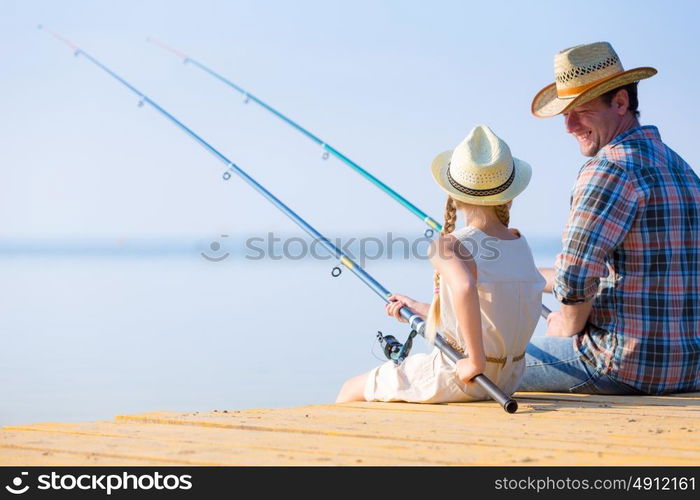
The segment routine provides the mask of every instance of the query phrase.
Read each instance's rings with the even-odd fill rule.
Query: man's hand
[[[547,317],[547,325],[546,336],[561,337],[571,337],[580,332],[576,331],[573,331],[567,324],[561,311],[552,311]]]
[[[571,337],[583,331],[585,327],[592,309],[593,300],[573,305],[562,305],[561,311],[554,311],[549,314],[547,318],[547,327],[546,336]]]

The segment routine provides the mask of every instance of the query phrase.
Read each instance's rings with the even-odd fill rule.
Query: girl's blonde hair
[[[440,274],[436,271],[434,274],[434,290],[433,299],[431,304],[426,322],[425,338],[431,344],[433,344],[436,336],[437,329],[440,325],[441,308],[440,299]],[[444,223],[442,229],[441,234],[446,235],[452,233],[455,229],[457,218],[457,211],[458,205],[463,206],[463,202],[454,200],[451,196],[448,196],[446,203],[444,215]],[[510,217],[510,209],[509,204],[501,204],[493,207],[496,215],[500,222],[508,229]]]

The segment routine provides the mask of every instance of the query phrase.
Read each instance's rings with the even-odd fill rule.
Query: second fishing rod
[[[181,58],[184,63],[193,65],[241,94],[244,98],[244,102],[253,101],[301,133],[324,149],[324,158],[331,154],[379,188],[423,221],[428,227],[425,232],[426,237],[431,237],[434,231],[442,232],[442,225],[385,183],[345,155],[316,135],[250,92],[196,59],[150,36],[147,41]],[[546,319],[551,310],[542,304],[541,311],[541,316]]]
[[[391,293],[360,266],[301,217],[243,170],[183,123],[147,96],[95,58],[67,39],[40,24],[39,28],[44,30],[73,50],[75,56],[82,56],[118,81],[139,97],[139,105],[148,104],[206,149],[227,167],[221,177],[227,182],[234,174],[240,177],[286,215],[304,231],[318,241],[344,266],[351,271],[388,304]],[[384,337],[380,335],[380,340],[385,346],[386,355],[396,362],[400,362],[410,348],[412,338],[417,334],[425,335],[425,321],[409,308],[404,306],[400,310],[400,315],[411,325],[412,331],[406,343],[400,348],[390,336]],[[517,411],[518,405],[516,400],[507,395],[486,376],[481,374],[471,379],[482,387],[489,396],[501,405],[506,412],[513,413]],[[465,356],[454,349],[443,336],[437,333],[434,343],[451,361],[456,362]]]

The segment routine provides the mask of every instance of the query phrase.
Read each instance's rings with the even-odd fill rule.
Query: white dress
[[[524,352],[538,322],[545,280],[536,268],[530,247],[523,236],[512,240],[503,240],[490,236],[470,225],[452,233],[471,252],[477,267],[477,285],[481,312],[482,334],[487,359],[485,375],[509,396],[516,390],[525,368]],[[431,353],[410,355],[399,367],[390,360],[370,371],[365,385],[364,396],[367,401],[402,401],[426,403],[436,403],[481,400],[489,398],[486,393],[478,384],[465,384],[458,379],[453,363],[435,347]],[[463,349],[465,345],[460,335],[449,288],[445,280],[440,280],[441,322],[437,332],[450,338]]]

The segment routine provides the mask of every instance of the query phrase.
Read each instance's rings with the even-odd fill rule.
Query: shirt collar
[[[661,140],[657,126],[648,125],[643,126],[639,126],[631,128],[615,137],[605,146],[607,147],[611,147],[622,142],[642,139],[645,140]]]

